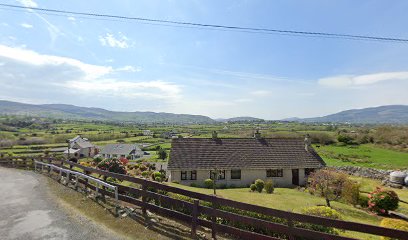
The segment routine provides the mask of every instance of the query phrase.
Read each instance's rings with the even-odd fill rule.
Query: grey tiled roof
[[[231,138],[219,139],[197,138],[179,138],[173,139],[168,168],[169,170],[184,169],[193,169],[210,170],[215,168],[220,169],[228,169],[237,168],[241,169],[298,168],[319,168],[325,165],[321,157],[310,147],[308,152],[305,149],[304,139],[263,138],[259,139],[253,138]]]
[[[107,144],[106,147],[105,145],[100,153],[101,154],[111,154],[126,155],[131,154],[132,151],[141,151],[141,149],[135,144]]]

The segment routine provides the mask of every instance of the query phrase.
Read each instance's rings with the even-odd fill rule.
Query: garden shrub
[[[143,176],[141,177],[147,178],[149,178],[147,177],[151,174],[150,173],[149,171],[143,171],[141,175]]]
[[[264,185],[265,190],[268,194],[272,194],[274,191],[274,184],[272,180],[268,180],[267,182],[266,180],[265,187]]]
[[[99,169],[111,172],[122,174],[126,174],[127,172],[124,164],[117,159],[113,158],[115,159],[106,159],[100,162],[97,166]]]
[[[360,195],[359,197],[359,201],[358,206],[359,204],[362,208],[366,208],[368,207],[368,203],[369,199],[368,197],[364,195]]]
[[[162,173],[158,171],[154,171],[156,172],[153,172],[152,177],[154,179],[158,179],[156,178],[162,179],[163,177],[162,178]]]
[[[157,177],[156,176],[155,181],[160,182],[162,182],[162,178],[161,177]]]
[[[383,227],[390,228],[404,231],[408,231],[408,221],[406,221],[398,219],[385,218],[381,221],[380,226]],[[393,238],[385,237],[381,237],[382,240],[393,240]]]
[[[345,182],[342,189],[342,193],[341,198],[346,202],[355,206],[359,204],[360,194],[360,185],[353,181],[349,180]]]
[[[260,193],[261,193],[263,189],[265,184],[263,180],[259,179],[258,178],[255,182],[256,190]]]
[[[254,192],[256,191],[256,185],[255,184],[251,184],[250,187],[251,191]]]
[[[397,209],[398,208],[399,200],[398,196],[394,191],[390,190],[385,190],[379,187],[377,187],[375,191],[371,192],[368,196],[369,199],[368,204],[368,208],[372,211],[378,213],[376,214],[388,215],[388,211]]]
[[[199,186],[195,183],[191,183],[190,186],[193,187],[197,187]]]
[[[214,182],[212,179],[207,179],[204,181],[204,185],[205,187],[211,189],[209,188],[213,188]]]
[[[302,209],[302,213],[308,215],[321,217],[338,220],[341,220],[342,218],[341,214],[335,210],[329,207],[325,206],[312,206],[314,207],[309,207]],[[299,227],[309,229],[316,231],[337,235],[339,234],[339,230],[332,227],[324,226],[315,224],[303,223],[296,223],[297,227]]]

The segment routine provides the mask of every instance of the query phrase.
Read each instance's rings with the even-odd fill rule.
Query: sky
[[[292,117],[312,117],[321,116],[344,110],[395,104],[408,104],[408,43],[368,41],[272,34],[265,34],[148,24],[139,21],[93,18],[74,15],[46,15],[36,10],[19,10],[0,7],[0,99],[34,104],[59,103],[121,111],[147,111],[198,114],[216,118],[250,116],[268,119],[280,119]],[[280,0],[233,0],[161,0],[117,1],[95,0],[46,1],[34,0],[0,0],[1,3],[23,6],[136,17],[235,26],[408,38],[406,29],[408,1],[369,0],[365,1],[345,0],[334,1],[318,0],[304,1]]]

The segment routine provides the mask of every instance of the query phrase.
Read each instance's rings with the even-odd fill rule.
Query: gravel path
[[[100,240],[109,239],[123,239],[103,229],[83,216],[71,217],[72,213],[69,214],[66,209],[58,205],[48,193],[46,181],[45,177],[30,171],[26,171],[0,167],[0,235],[2,240],[10,240],[63,239],[69,240],[96,239]]]

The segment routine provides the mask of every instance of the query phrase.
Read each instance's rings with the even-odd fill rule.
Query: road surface
[[[47,187],[48,186],[46,177],[36,173],[28,171],[0,167],[0,235],[2,240],[40,240],[56,239],[69,240],[96,239],[100,240],[109,239],[123,239],[113,233],[109,232],[83,216],[72,217],[72,214],[67,213],[68,210],[58,204],[48,192]]]

